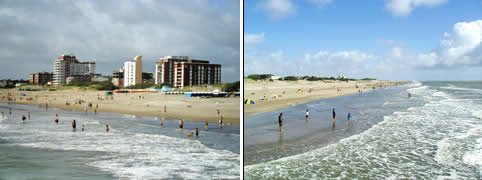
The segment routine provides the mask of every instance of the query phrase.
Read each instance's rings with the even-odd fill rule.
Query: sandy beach
[[[404,84],[407,82],[397,81],[367,80],[367,81],[303,81],[302,80],[296,81],[283,81],[275,80],[271,82],[269,81],[257,81],[246,79],[244,81],[244,99],[252,98],[255,102],[255,104],[244,104],[244,111],[245,115],[251,115],[265,112],[269,112],[293,106],[297,104],[309,102],[316,100],[329,98],[347,95],[356,94],[360,91],[363,93],[378,88],[382,88],[397,85]],[[298,90],[302,90],[299,93]]]
[[[239,104],[239,97],[219,98],[188,98],[183,95],[163,95],[159,93],[146,93],[116,94],[112,95],[113,99],[108,98],[104,91],[84,90],[75,88],[66,90],[52,91],[19,91],[16,89],[0,89],[0,102],[8,102],[8,93],[11,93],[13,102],[19,104],[31,104],[44,106],[47,102],[49,108],[59,108],[63,109],[85,111],[84,110],[101,112],[129,114],[143,116],[158,116],[196,121],[218,122],[217,108],[219,107],[221,116],[226,123],[230,123],[234,125],[239,125],[240,121]],[[81,104],[73,104],[73,101],[81,99],[85,102]],[[70,102],[70,105],[66,105],[66,102]],[[166,104],[166,112],[163,111]],[[87,106],[91,103],[92,107]]]

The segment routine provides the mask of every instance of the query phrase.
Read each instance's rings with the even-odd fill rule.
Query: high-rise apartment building
[[[66,54],[60,56],[59,57],[54,63],[54,78],[53,76],[54,85],[62,85],[66,84],[66,79],[70,77],[74,78],[75,79],[78,77],[87,76],[91,74],[95,73],[95,62],[80,62],[75,58],[77,57],[72,55]]]
[[[112,83],[116,86],[120,88],[124,88],[124,69],[122,68],[121,67],[119,71],[113,71],[113,74]]]
[[[142,78],[142,56],[137,56],[132,60],[126,61],[123,68],[124,70],[124,87],[140,84],[142,84],[143,83]]]
[[[37,72],[39,73],[34,73],[30,74],[29,84],[36,85],[43,85],[48,83],[49,82],[53,81],[53,76],[54,76],[52,72]]]
[[[158,84],[168,83],[175,87],[184,88],[182,87],[189,86],[205,84],[217,84],[221,83],[221,64],[209,64],[209,61],[205,60],[200,60],[190,59],[186,56],[167,56],[160,59],[156,64],[155,83]]]

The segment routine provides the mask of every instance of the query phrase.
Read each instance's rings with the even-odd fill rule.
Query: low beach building
[[[67,78],[72,81],[72,80],[88,78],[86,76],[90,75],[95,73],[95,62],[81,62],[76,59],[76,56],[68,54],[64,54],[64,55],[59,56],[57,60],[54,61],[54,66],[53,79],[54,85],[65,85],[67,82]]]
[[[205,84],[221,84],[221,64],[210,64],[208,60],[202,60],[190,59],[186,56],[167,56],[160,59],[159,62],[156,62],[155,83],[158,84],[169,84],[173,87],[182,88],[186,86],[200,85]]]
[[[53,81],[54,74],[51,72],[39,72],[37,73],[31,73],[30,75],[29,84],[36,85],[44,85],[48,83],[49,82]]]

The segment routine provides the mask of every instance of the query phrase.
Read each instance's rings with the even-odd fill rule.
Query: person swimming
[[[58,124],[59,122],[59,115],[57,113],[56,116],[55,123]]]
[[[106,125],[106,132],[108,133],[110,129],[109,125],[107,123]]]

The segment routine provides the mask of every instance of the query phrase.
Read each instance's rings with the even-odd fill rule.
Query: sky
[[[74,55],[81,61],[96,61],[96,72],[106,75],[112,75],[112,71],[117,70],[123,66],[124,61],[131,60],[136,56],[143,56],[143,72],[155,72],[155,62],[165,56],[187,56],[199,59],[206,59],[213,63],[222,65],[222,82],[228,82],[239,81],[240,67],[240,0],[229,1],[217,0],[196,0],[188,1],[166,0],[159,1],[153,0],[104,0],[100,1],[86,0],[79,1],[69,0],[0,0],[0,79],[28,79],[30,73],[46,71],[53,72],[53,63],[60,55],[69,53]]]
[[[332,77],[343,75],[350,78],[374,78],[386,80],[482,80],[482,0],[372,0],[368,1],[344,0],[245,0],[244,7],[244,75],[266,73],[283,76],[294,75],[298,76],[302,75]]]

